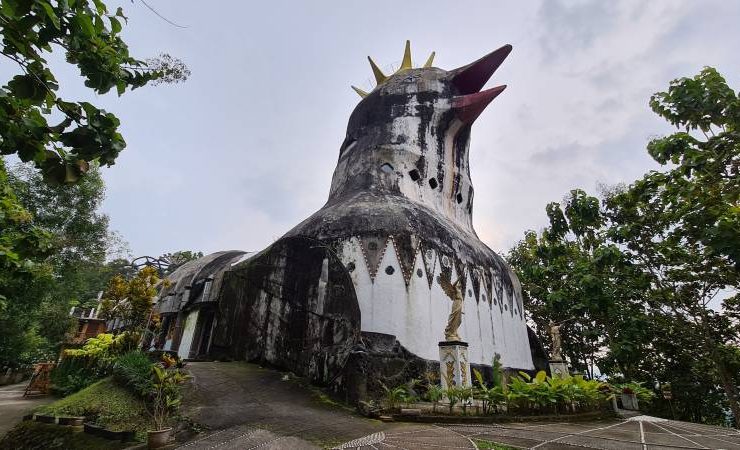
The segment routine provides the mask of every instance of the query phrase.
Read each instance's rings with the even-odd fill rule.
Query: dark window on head
[[[409,171],[409,175],[413,181],[418,181],[420,178],[421,177],[419,171],[416,169],[412,169],[414,170]]]
[[[436,189],[438,186],[438,182],[436,178],[433,177],[429,179],[429,184],[432,189]]]

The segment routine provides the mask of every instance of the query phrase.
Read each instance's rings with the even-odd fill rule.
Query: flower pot
[[[70,426],[82,426],[84,421],[84,417],[59,417],[58,419],[58,423],[59,425]]]
[[[35,417],[35,421],[43,423],[52,424],[56,423],[56,417],[54,416],[36,414]]]
[[[135,441],[136,437],[136,432],[134,431],[121,431],[117,432],[117,439],[121,441],[122,442],[131,442]]]
[[[638,402],[636,394],[630,394],[622,393],[621,397],[622,403],[623,408],[629,410],[635,410],[635,411],[639,410]]]
[[[103,427],[94,424],[90,422],[86,422],[85,424],[84,422],[84,432],[91,435],[95,436],[102,437]]]
[[[156,449],[161,448],[166,446],[171,436],[172,428],[168,427],[161,430],[155,431],[147,431],[148,445],[148,449]]]

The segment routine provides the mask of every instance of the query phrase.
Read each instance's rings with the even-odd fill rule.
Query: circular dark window
[[[421,269],[417,269],[417,271],[416,272],[418,277],[421,278],[423,275],[423,273]]]
[[[352,272],[354,271],[356,267],[354,262],[349,262],[346,267],[346,268],[348,272]]]
[[[391,266],[387,266],[385,270],[385,273],[389,275],[392,275],[395,271],[395,269]]]
[[[377,250],[378,248],[378,244],[375,242],[370,242],[368,245],[368,249],[371,250]]]

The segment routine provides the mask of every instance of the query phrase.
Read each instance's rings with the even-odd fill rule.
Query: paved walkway
[[[640,418],[576,424],[570,423],[465,425],[436,425],[431,428],[414,432],[386,432],[382,436],[370,435],[337,447],[343,449],[377,450],[382,449],[430,449],[441,448],[475,449],[477,440],[481,440],[513,448],[549,450],[591,449],[628,450],[707,449],[740,449],[740,434],[736,430],[640,416]]]
[[[28,399],[22,397],[27,385],[27,382],[17,384],[4,386],[0,387],[0,437],[1,437],[34,408],[41,405],[49,403],[54,400],[51,396],[32,398]]]
[[[242,363],[190,363],[189,369],[194,378],[184,409],[185,415],[211,428],[180,448],[186,449],[237,449],[302,450],[324,448],[375,450],[386,449],[426,450],[435,449],[477,449],[481,440],[512,448],[527,448],[546,450],[603,449],[610,450],[723,449],[740,450],[740,434],[737,430],[641,416],[628,419],[581,423],[522,423],[473,425],[384,423],[357,416],[349,409],[330,404],[313,391],[291,380],[284,380],[281,373]]]
[[[213,431],[202,434],[199,439],[209,438],[186,448],[210,448],[221,440],[234,446],[217,448],[252,448],[247,444],[263,439],[270,439],[263,433],[249,434],[250,430],[245,425],[270,431],[276,436],[293,437],[303,440],[301,447],[293,439],[291,446],[283,446],[285,438],[280,438],[274,447],[264,445],[260,448],[318,448],[336,445],[354,438],[383,430],[411,427],[405,424],[388,424],[358,416],[350,409],[333,403],[317,391],[302,386],[295,380],[285,379],[282,373],[239,362],[199,362],[188,364],[187,368],[193,378],[183,404],[183,413],[198,423],[205,425]],[[219,435],[207,438],[217,431]],[[247,435],[238,438],[239,433]]]

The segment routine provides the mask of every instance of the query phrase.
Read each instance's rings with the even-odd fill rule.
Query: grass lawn
[[[95,416],[95,423],[113,431],[122,431],[133,430],[142,435],[151,427],[150,417],[146,410],[142,401],[127,389],[119,385],[111,377],[100,380],[88,387],[55,402],[38,408],[35,412],[44,414],[60,416]]]
[[[478,449],[483,450],[517,450],[517,447],[512,447],[486,440],[478,439],[474,439],[475,444],[477,445]]]

